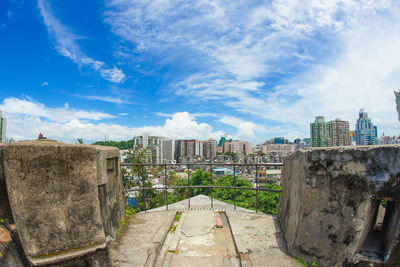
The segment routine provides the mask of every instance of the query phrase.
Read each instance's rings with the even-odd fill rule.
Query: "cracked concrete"
[[[175,212],[167,211],[154,211],[136,214],[132,216],[121,236],[115,243],[111,253],[114,266],[153,266],[157,267],[208,266],[302,266],[297,261],[287,254],[286,244],[276,216],[265,215],[252,212],[203,210],[182,211],[179,221],[175,220]],[[175,231],[169,229],[174,224]],[[210,199],[206,199],[206,205]]]
[[[129,266],[153,266],[156,257],[159,249],[163,243],[172,223],[175,218],[176,212],[168,211],[162,211],[164,212],[139,213],[126,218],[126,225],[122,228],[120,236],[116,238],[112,247],[110,250],[110,255],[114,266],[128,267]]]

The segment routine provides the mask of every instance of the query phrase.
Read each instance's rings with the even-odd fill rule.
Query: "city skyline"
[[[102,140],[127,140],[144,133],[176,139],[190,138],[205,140],[212,138],[218,140],[227,133],[228,138],[251,141],[254,145],[279,135],[291,140],[309,137],[309,124],[318,114],[328,118],[341,118],[354,127],[359,108],[364,108],[382,133],[399,136],[400,128],[393,91],[400,87],[400,56],[397,52],[400,42],[400,4],[395,1],[332,1],[316,4],[312,1],[290,2],[277,0],[248,2],[224,1],[215,3],[203,1],[181,4],[166,0],[149,2],[108,0],[92,3],[73,0],[67,2],[5,0],[0,3],[0,52],[1,58],[0,109],[7,120],[7,137],[19,140],[36,139],[40,131],[50,139],[73,143],[80,137],[86,143]]]

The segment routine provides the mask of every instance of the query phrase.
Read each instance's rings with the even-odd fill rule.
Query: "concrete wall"
[[[0,143],[0,219],[9,220],[7,221],[12,221],[12,216],[9,201],[7,192],[6,187],[6,182],[4,174],[3,162],[2,157],[3,159],[3,152],[6,145],[4,143]]]
[[[399,206],[400,196],[400,146],[317,148],[300,150],[286,158],[284,163],[283,180],[283,192],[281,198],[279,214],[281,225],[285,235],[290,253],[297,257],[318,263],[322,266],[340,266],[344,264],[352,264],[360,262],[374,262],[382,265],[395,266],[400,264],[399,257],[400,252],[399,248],[400,236],[399,230],[400,212]],[[388,203],[384,225],[379,229],[389,229],[378,233],[385,237],[379,240],[384,243],[381,256],[372,249],[365,248],[365,243],[375,224],[378,204],[381,199],[386,199]]]
[[[24,252],[31,263],[36,266],[49,264],[53,265],[68,266],[70,261],[73,267],[77,265],[76,258],[86,261],[85,254],[96,259],[96,254],[103,255],[108,255],[107,246],[113,240],[123,214],[124,206],[122,187],[119,171],[119,150],[114,148],[85,145],[72,145],[49,140],[38,140],[7,145],[3,147],[3,156],[0,163],[4,168],[4,174],[11,211]],[[109,266],[109,262],[101,260],[104,266]],[[0,190],[4,190],[1,185],[1,168],[0,171]]]

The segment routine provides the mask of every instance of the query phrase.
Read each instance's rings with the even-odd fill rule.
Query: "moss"
[[[293,257],[297,262],[303,266],[308,267],[318,267],[319,265],[319,264],[315,262],[309,263],[308,263],[305,261],[299,258]]]
[[[172,225],[170,228],[170,232],[173,233],[176,231],[177,225]]]
[[[130,216],[136,213],[136,212],[135,208],[131,207],[133,208],[126,208],[125,211],[125,216]]]

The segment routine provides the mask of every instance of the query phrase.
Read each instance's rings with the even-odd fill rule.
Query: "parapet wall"
[[[0,147],[1,156],[0,165],[0,192],[4,191],[4,179],[6,185],[7,199],[23,250],[30,263],[34,266],[60,264],[89,254],[92,258],[98,252],[102,259],[107,252],[107,246],[114,238],[124,211],[123,188],[119,170],[119,150],[115,148],[85,145],[75,145],[46,140],[36,140],[38,141],[21,142]],[[3,206],[0,210],[6,217],[8,204]],[[109,264],[103,262],[103,267]]]
[[[300,150],[286,158],[284,163],[283,180],[283,192],[281,198],[279,214],[281,225],[285,235],[290,253],[297,257],[305,259],[310,262],[316,262],[323,266],[338,266],[363,262],[392,266],[400,266],[400,145],[392,146],[320,148]]]

